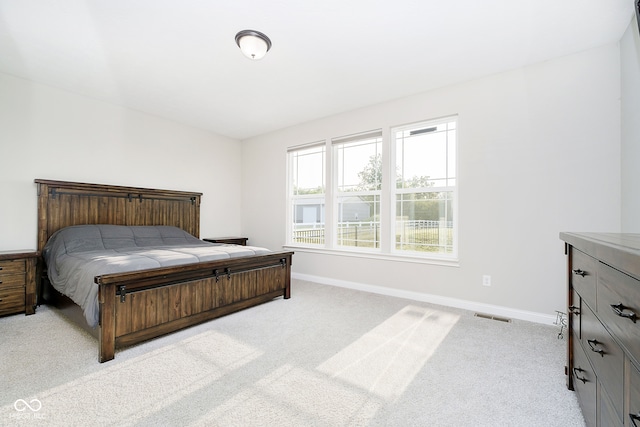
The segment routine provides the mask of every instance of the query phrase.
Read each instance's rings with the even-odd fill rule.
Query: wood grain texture
[[[35,251],[22,251],[0,251],[0,316],[22,312],[28,315],[35,314],[37,289],[36,291],[37,261],[39,253]]]
[[[258,296],[276,293],[280,296],[284,296],[287,270],[279,263],[257,270],[244,271],[223,275],[198,279],[166,285],[162,287],[140,288],[125,295],[125,301],[116,303],[116,337],[123,336],[145,328],[159,327],[160,325],[203,313],[215,309],[246,301]],[[112,286],[118,286],[113,282]]]
[[[565,241],[565,253],[567,257],[567,284],[570,316],[568,324],[567,371],[572,378],[567,386],[577,391],[578,398],[587,426],[633,425],[637,420],[630,418],[640,414],[636,412],[639,400],[634,396],[637,378],[632,375],[640,366],[639,323],[637,318],[640,313],[640,235],[634,234],[600,233],[560,233],[560,238]]]
[[[143,225],[168,225],[178,227],[199,238],[200,204],[202,193],[117,186],[35,179],[38,189],[38,250],[42,250],[47,241],[55,231],[68,226],[87,224]]]
[[[289,298],[292,252],[274,252],[264,255],[205,262],[131,272],[99,275],[94,278],[99,290],[100,325],[99,330],[99,361],[104,362],[114,358],[116,347],[130,345],[262,303],[278,297]],[[142,225],[166,225],[178,227],[197,237],[199,232],[201,193],[55,181],[37,179],[38,191],[38,249],[42,249],[53,233],[67,226],[86,224]],[[47,271],[45,266],[37,271]]]

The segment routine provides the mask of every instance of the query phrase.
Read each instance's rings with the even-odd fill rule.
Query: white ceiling
[[[633,17],[633,0],[272,0],[0,0],[0,71],[215,132],[239,140],[319,118],[581,51],[619,40]],[[258,62],[245,58],[235,44],[234,35],[245,28],[265,32],[274,44],[269,54]]]

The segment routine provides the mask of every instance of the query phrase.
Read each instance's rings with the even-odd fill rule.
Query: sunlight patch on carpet
[[[37,415],[52,425],[68,425],[72,419],[76,425],[129,425],[180,403],[184,400],[189,400],[201,390],[207,388],[261,356],[263,352],[220,332],[208,331],[127,360],[118,359],[104,364],[95,363],[96,371],[40,392],[35,396],[20,397],[28,402],[36,398],[42,406]],[[12,415],[16,412],[10,405],[4,407],[2,412]],[[118,399],[122,396],[141,395],[140,399]]]
[[[367,421],[372,419],[384,402],[380,399],[352,386],[334,380],[319,372],[285,364],[262,378],[252,385],[245,387],[237,394],[229,397],[220,405],[211,409],[200,418],[198,425],[211,425],[212,421],[217,425],[243,425],[248,420],[255,420],[256,424],[265,426],[278,425],[324,425],[328,426],[347,425],[365,425]]]
[[[318,366],[319,371],[359,387],[387,400],[395,400],[401,395],[459,319],[458,315],[418,306],[408,305],[330,359]]]

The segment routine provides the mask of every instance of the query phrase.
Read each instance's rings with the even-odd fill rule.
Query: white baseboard
[[[401,298],[458,308],[490,315],[522,320],[543,324],[553,325],[556,320],[556,316],[505,307],[434,295],[379,286],[334,279],[318,276],[296,273],[292,273],[292,278],[327,285],[340,287]]]

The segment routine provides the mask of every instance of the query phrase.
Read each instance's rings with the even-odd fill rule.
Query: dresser
[[[560,233],[560,237],[565,243],[565,252],[567,256],[568,310],[567,383],[569,389],[576,391],[587,426],[640,426],[640,234],[590,233]]]
[[[28,315],[35,313],[36,299],[36,271],[38,252],[32,251],[0,251],[0,316],[23,312]]]

